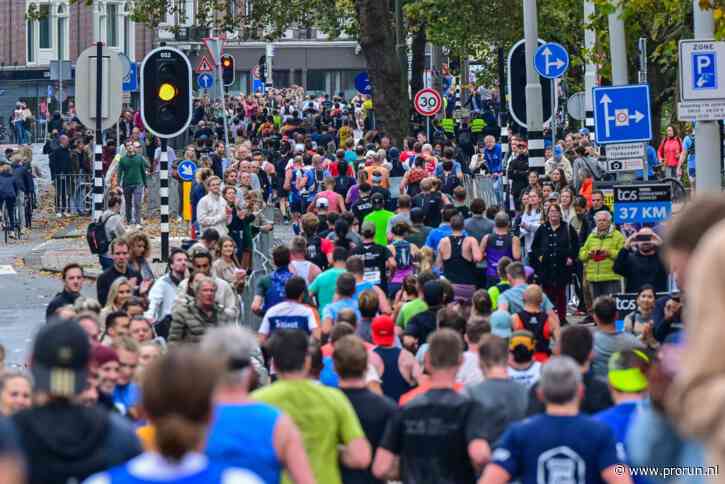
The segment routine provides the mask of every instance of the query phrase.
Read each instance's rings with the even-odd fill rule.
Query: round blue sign
[[[356,76],[354,80],[356,89],[362,94],[368,95],[372,93],[372,86],[369,79],[367,72],[361,72]]]
[[[214,78],[211,74],[207,73],[201,73],[197,78],[197,84],[200,89],[210,89],[214,82]]]
[[[178,174],[180,179],[184,181],[193,181],[197,169],[197,165],[193,161],[189,160],[185,160],[180,162],[177,169]]]
[[[535,54],[534,61],[535,70],[544,78],[553,79],[563,76],[569,66],[570,59],[567,50],[561,45],[554,42],[548,42],[538,47]]]

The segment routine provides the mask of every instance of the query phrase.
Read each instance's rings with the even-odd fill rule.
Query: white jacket
[[[171,314],[173,305],[176,299],[177,287],[172,281],[169,274],[167,274],[157,279],[149,291],[149,305],[148,309],[144,314],[144,316],[154,322],[162,320],[166,316]]]
[[[227,214],[226,210],[228,205],[221,195],[218,196],[208,192],[199,202],[197,208],[197,220],[200,225],[201,232],[209,228],[216,229],[220,237],[228,235],[227,226]]]

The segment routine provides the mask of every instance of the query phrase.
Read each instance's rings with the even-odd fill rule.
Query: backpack
[[[694,156],[695,154],[695,141],[696,141],[695,137],[695,133],[693,131],[693,133],[689,135],[691,142],[687,150],[687,155],[690,156]]]
[[[286,296],[285,289],[286,282],[295,275],[285,268],[282,271],[279,269],[273,272],[270,277],[271,283],[265,294],[263,309],[264,313],[270,308],[279,303],[285,300]]]
[[[86,238],[91,254],[105,254],[107,251],[111,241],[107,236],[105,226],[107,222],[114,214],[112,214],[104,220],[102,216],[97,221],[89,223],[86,233]]]

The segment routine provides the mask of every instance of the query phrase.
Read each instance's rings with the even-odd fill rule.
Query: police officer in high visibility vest
[[[483,133],[486,123],[480,115],[476,115],[471,121],[470,128],[473,140],[474,143],[478,143],[479,140],[482,139]]]
[[[445,117],[440,121],[441,127],[447,138],[452,139],[455,135],[455,120],[451,117]]]

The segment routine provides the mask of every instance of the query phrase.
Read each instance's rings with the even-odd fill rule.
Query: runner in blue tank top
[[[212,409],[212,395],[220,374],[215,360],[191,348],[175,347],[145,369],[143,380],[143,407],[155,431],[154,442],[157,451],[148,451],[122,465],[92,476],[86,480],[84,484],[263,484],[262,480],[251,471],[214,461],[196,451],[203,443]]]

